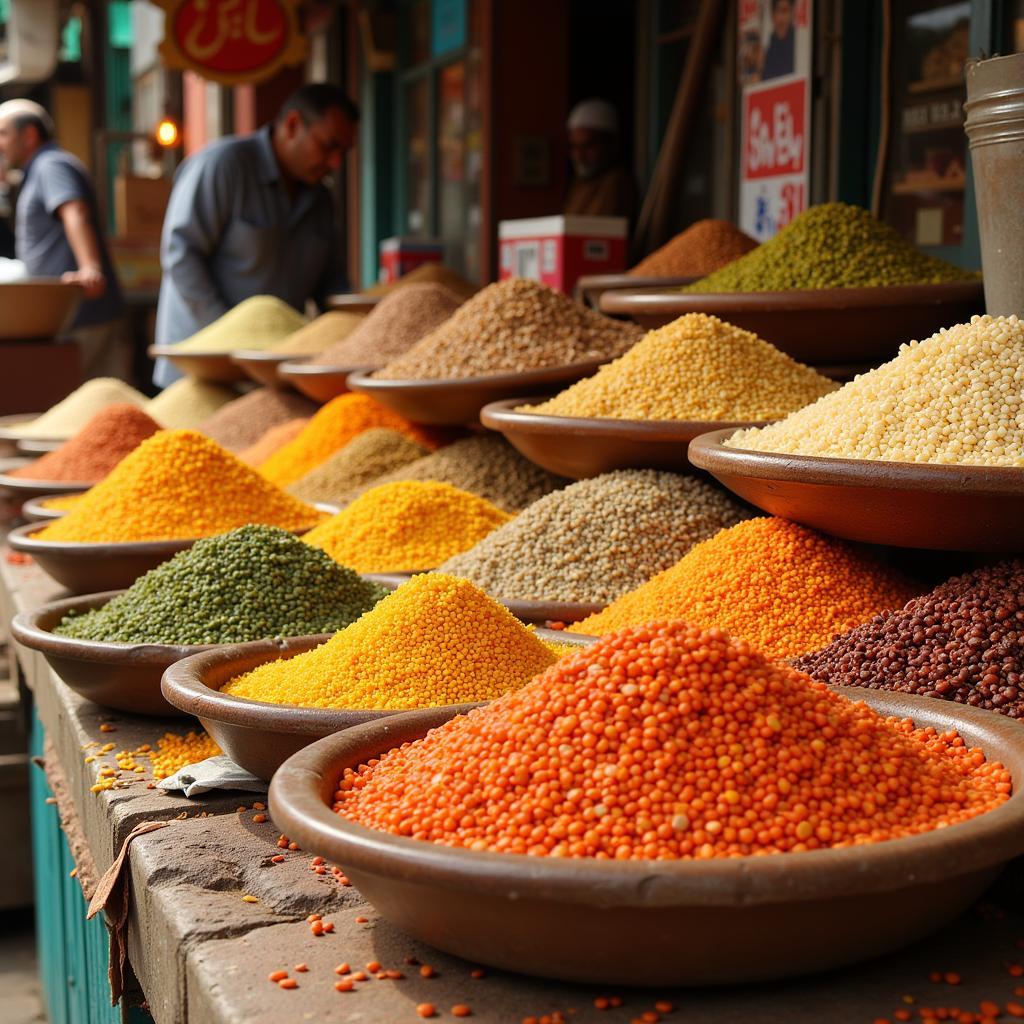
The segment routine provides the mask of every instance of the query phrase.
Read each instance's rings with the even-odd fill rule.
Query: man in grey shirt
[[[331,197],[321,181],[338,167],[355,138],[358,109],[339,88],[324,83],[302,87],[284,103],[275,121],[250,136],[219,139],[185,161],[178,170],[164,220],[161,243],[162,280],[157,314],[156,343],[171,344],[184,340],[246,298],[261,294],[277,296],[302,312],[308,299],[320,299],[344,287]],[[159,360],[153,379],[164,387],[178,376],[166,360]]]

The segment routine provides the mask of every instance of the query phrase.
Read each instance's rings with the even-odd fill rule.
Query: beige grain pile
[[[147,397],[121,380],[114,378],[97,378],[87,381],[58,403],[36,418],[8,428],[15,435],[28,439],[67,440],[79,431],[95,414],[111,405],[128,403],[144,409],[148,401]]]
[[[175,381],[145,405],[145,411],[163,427],[169,429],[196,429],[220,409],[238,398],[238,392],[229,387],[186,377]]]
[[[316,355],[349,337],[362,323],[365,318],[363,314],[335,310],[323,313],[288,336],[278,343],[271,345],[268,350],[279,355]]]
[[[270,295],[256,295],[242,301],[213,322],[187,339],[176,344],[175,348],[183,353],[224,353],[241,350],[265,350],[282,341],[308,322],[306,318],[282,300]]]

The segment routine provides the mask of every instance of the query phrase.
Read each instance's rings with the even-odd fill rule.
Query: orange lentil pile
[[[490,533],[510,520],[512,516],[483,498],[441,482],[409,480],[384,484],[370,489],[337,514],[302,538],[308,543],[327,552],[335,561],[361,572],[396,572],[432,569],[454,556],[470,549]]]
[[[73,481],[91,484],[102,480],[119,462],[142,442],[160,429],[159,424],[134,404],[122,403],[109,406],[96,413],[74,436],[54,451],[49,452],[31,463],[13,470],[10,476],[38,480]]]
[[[1005,802],[1011,790],[1010,772],[951,731],[943,733],[880,715],[716,629],[704,630],[676,620],[626,629],[557,662],[524,687],[342,775],[335,795],[334,810],[357,824],[421,840],[480,851],[625,860],[731,857],[845,847],[909,836],[970,819]]]
[[[700,277],[715,271],[757,247],[757,241],[729,222],[715,219],[703,219],[694,223],[642,260],[627,272],[631,275],[658,277]]]
[[[260,471],[267,479],[281,487],[286,487],[295,482],[322,463],[355,437],[369,429],[382,427],[399,431],[411,439],[431,449],[437,447],[436,434],[416,425],[367,396],[356,394],[344,394],[330,401],[317,412],[303,431],[260,466]]]
[[[238,453],[240,460],[258,468],[278,451],[297,437],[311,421],[311,417],[299,417],[271,427],[260,436],[253,444],[246,447]]]
[[[657,619],[681,618],[705,627],[719,627],[750,642],[771,658],[787,658],[818,649],[836,636],[884,611],[900,607],[921,591],[894,570],[849,545],[784,519],[760,517],[742,522],[693,547],[680,561],[593,615],[571,627],[574,631],[595,635]]]
[[[46,541],[95,542],[126,542],[207,537],[250,524],[277,526],[290,531],[309,530],[324,518],[316,509],[284,493],[219,445],[193,430],[167,430],[156,433],[127,456],[105,480],[91,488],[62,518],[55,520],[33,536]]]

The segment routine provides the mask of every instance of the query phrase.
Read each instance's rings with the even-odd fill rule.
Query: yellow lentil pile
[[[209,325],[174,347],[184,353],[223,353],[246,349],[259,350],[266,349],[284,340],[308,322],[305,317],[282,300],[270,295],[256,295],[242,301]]]
[[[190,429],[197,428],[211,417],[221,408],[239,397],[235,391],[227,387],[186,377],[173,383],[145,405],[145,412],[167,429]]]
[[[327,552],[335,560],[360,572],[401,572],[435,568],[447,559],[472,547],[490,533],[511,519],[510,515],[480,497],[436,481],[404,481],[374,487],[303,538],[306,542]]]
[[[693,547],[678,563],[571,628],[576,632],[598,635],[656,620],[681,619],[704,628],[720,628],[746,640],[772,658],[787,658],[818,649],[837,635],[881,613],[899,607],[920,591],[897,573],[849,545],[783,519],[762,517],[742,522]]]
[[[364,314],[340,311],[329,311],[322,314],[289,335],[281,341],[270,346],[268,350],[281,355],[315,355],[348,337],[364,320]]]
[[[490,700],[519,686],[556,661],[555,655],[508,612],[472,584],[441,574],[423,574],[410,580],[321,647],[291,659],[272,662],[233,679],[221,689],[227,695],[274,703],[327,708],[401,710]]]
[[[141,444],[102,481],[87,492],[68,513],[33,535],[46,541],[91,542],[128,542],[173,539],[188,539],[209,536],[252,523],[277,526],[292,531],[309,530],[323,519],[322,513],[278,489],[213,441],[194,431],[160,431]]]
[[[740,449],[822,457],[959,465],[1024,467],[1024,323],[1016,317],[974,316],[969,323],[941,330],[926,340],[902,345],[896,358],[846,384],[840,390],[770,426],[737,432],[724,443]]]
[[[788,356],[754,334],[707,315],[693,312],[649,333],[626,354],[552,398],[537,405],[521,407],[520,411],[556,416],[644,420],[719,421],[757,421],[778,419],[836,389],[839,385]]]
[[[168,732],[158,740],[156,749],[150,753],[150,762],[154,779],[159,780],[169,777],[184,767],[221,754],[221,750],[208,733],[191,731],[183,735]]]
[[[434,448],[437,435],[429,430],[418,426],[367,396],[358,394],[343,394],[333,399],[321,408],[302,432],[260,466],[260,471],[267,479],[283,488],[294,483],[318,466],[360,434],[372,428],[382,427],[392,429],[429,448]]]

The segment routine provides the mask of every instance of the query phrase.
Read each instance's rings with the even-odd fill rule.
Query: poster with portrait
[[[812,0],[738,0],[737,69],[741,94],[741,160],[739,206],[741,228],[761,242],[772,237],[806,207],[809,186],[812,47]]]

